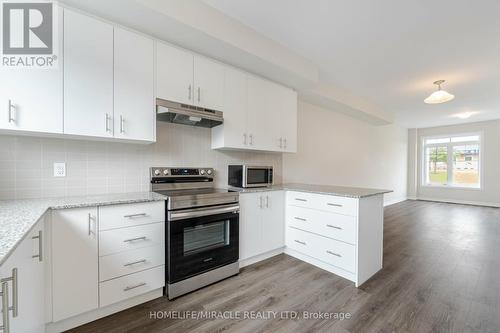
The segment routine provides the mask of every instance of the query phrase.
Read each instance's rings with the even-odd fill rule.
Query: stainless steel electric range
[[[172,299],[218,281],[239,273],[239,193],[224,189],[214,188],[214,170],[210,168],[190,168],[152,167],[151,172],[151,190],[167,196],[166,213],[166,291],[168,298]]]

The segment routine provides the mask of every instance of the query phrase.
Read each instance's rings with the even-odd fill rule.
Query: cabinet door
[[[63,85],[63,65],[62,42],[62,33],[60,33],[58,43],[59,43],[58,68],[54,69],[13,69],[0,66],[0,129],[28,131],[47,133],[63,133],[63,98],[62,93]],[[58,10],[59,16],[59,31],[62,31],[62,10]]]
[[[156,96],[159,98],[176,102],[190,104],[194,104],[193,69],[193,55],[190,53],[166,44],[158,42],[156,45],[156,72],[157,91]]]
[[[247,94],[247,122],[249,138],[249,147],[257,150],[280,151],[279,144],[279,135],[275,134],[280,132],[281,124],[275,115],[277,111],[276,108],[276,97],[272,95],[274,94],[275,84],[269,81],[250,75],[248,75],[247,80],[248,87]]]
[[[262,201],[260,193],[246,193],[241,195],[239,200],[240,206],[240,228],[239,233],[240,241],[239,245],[240,247],[240,260],[247,259],[263,252],[262,250],[263,246],[262,241]]]
[[[154,41],[135,33],[119,28],[114,28],[114,35],[114,133],[117,138],[151,141],[154,141],[155,115],[154,84]]]
[[[52,284],[53,318],[54,322],[98,308],[98,271],[97,220],[97,207],[57,210],[53,211],[52,222]]]
[[[113,131],[113,26],[87,16],[65,9],[64,16],[64,133],[100,137],[113,137]]]
[[[263,209],[262,228],[262,242],[264,246],[263,251],[264,252],[270,251],[285,246],[284,235],[285,231],[284,222],[284,192],[280,191],[271,191],[267,192],[263,192],[262,194],[264,198],[265,209]]]
[[[248,148],[247,119],[247,75],[240,71],[228,67],[225,69],[224,92],[224,123],[221,125],[212,129],[212,148]]]
[[[37,223],[33,229],[19,245],[4,264],[0,268],[0,278],[8,278],[12,276],[12,269],[17,269],[17,286],[18,290],[17,299],[17,305],[18,313],[16,317],[13,317],[13,311],[9,311],[10,332],[23,333],[44,332],[45,328],[45,289],[44,268],[46,256],[44,252],[40,253],[40,248],[43,248],[43,242],[45,238],[44,229],[44,222],[42,220]],[[13,305],[12,281],[8,281],[9,305]],[[42,256],[41,260],[37,257],[32,257],[41,254]]]
[[[280,104],[281,104],[280,112],[281,116],[280,116],[282,127],[282,143],[283,151],[288,152],[297,152],[297,93],[291,89],[283,87]]]
[[[194,56],[194,70],[195,104],[201,107],[220,111],[223,110],[224,105],[224,66],[216,62],[200,56]]]

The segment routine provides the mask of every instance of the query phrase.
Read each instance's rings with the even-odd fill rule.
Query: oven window
[[[247,171],[247,184],[264,184],[269,183],[269,171],[268,169],[254,168],[248,168]]]
[[[183,248],[184,255],[188,255],[206,250],[228,245],[229,243],[229,220],[228,220],[198,225],[191,227],[184,228],[184,250]]]

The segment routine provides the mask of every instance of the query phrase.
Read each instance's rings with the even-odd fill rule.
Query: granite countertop
[[[241,193],[249,193],[269,191],[285,190],[321,194],[331,195],[354,198],[362,198],[393,192],[392,190],[376,189],[367,188],[349,187],[340,186],[322,185],[291,183],[287,183],[285,184],[275,185],[267,187],[253,188],[230,188]]]
[[[165,196],[152,192],[137,192],[135,193],[109,194],[105,195],[67,197],[63,198],[32,199],[12,200],[8,200],[0,201],[0,264],[1,266],[9,255],[31,230],[32,228],[49,209],[79,208],[85,207],[111,205],[165,200]]]

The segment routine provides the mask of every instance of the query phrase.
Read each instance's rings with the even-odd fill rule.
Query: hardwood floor
[[[500,332],[500,209],[420,201],[407,201],[385,208],[384,245],[384,268],[358,289],[351,282],[286,255],[280,255],[243,269],[239,275],[170,302],[165,298],[155,300],[77,328],[70,332],[282,332]],[[289,319],[199,319],[150,319],[150,311],[256,311],[337,312],[350,313],[353,317],[344,320],[328,319],[307,320]]]

